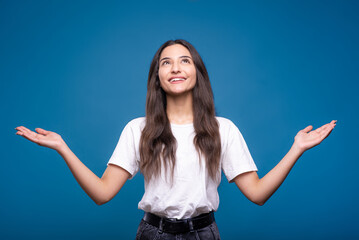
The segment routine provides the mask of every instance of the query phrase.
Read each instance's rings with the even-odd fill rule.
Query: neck
[[[193,103],[192,92],[189,92],[184,95],[178,96],[171,96],[167,95],[166,97],[167,101],[167,108],[166,110],[169,121],[174,124],[185,124],[192,123],[193,121]]]

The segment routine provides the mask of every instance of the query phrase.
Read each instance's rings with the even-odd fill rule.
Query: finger
[[[310,125],[308,126],[302,130],[303,132],[307,133],[313,129],[313,126]]]
[[[327,129],[323,130],[320,134],[321,138],[324,139],[329,136],[329,135],[332,131],[334,129],[335,125],[329,125]]]
[[[323,130],[319,133],[319,137],[320,141],[322,141],[326,138],[327,138],[334,128],[335,127],[330,126],[329,127]]]
[[[30,134],[32,133],[24,132],[25,131],[21,132],[17,135],[20,135],[29,140],[36,143],[38,142],[38,137],[37,139],[36,135]]]
[[[16,127],[16,130],[18,130],[17,135],[20,135],[27,139],[31,141],[36,142],[38,141],[37,135],[39,135],[35,132],[34,132],[23,126],[18,126],[20,127]]]
[[[326,124],[316,129],[315,132],[319,133],[319,134],[323,131],[327,130],[330,126],[329,122],[328,124]]]
[[[321,133],[321,131],[325,131],[332,128],[333,127],[337,126],[336,125],[337,120],[332,120],[331,122],[326,124],[319,128],[315,130],[317,133]]]
[[[35,129],[36,131],[37,132],[43,135],[46,135],[50,133],[50,131],[45,130],[41,128],[37,128]]]
[[[15,128],[15,130],[22,131],[23,131],[25,127],[21,126],[19,126]]]
[[[23,132],[22,131],[18,131],[14,134],[22,136],[23,134]]]
[[[334,120],[330,123],[335,127],[337,123],[337,120]]]
[[[18,127],[18,130],[23,132],[26,133],[30,133],[34,132],[32,131],[27,128],[23,126],[19,126],[21,127]]]
[[[317,133],[322,134],[322,132],[326,134],[327,132],[332,130],[336,125],[337,120],[336,122],[336,120],[332,120],[330,123],[326,124],[319,128],[315,130]]]

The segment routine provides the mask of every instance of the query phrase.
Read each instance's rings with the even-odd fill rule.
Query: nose
[[[181,71],[180,66],[177,62],[174,62],[172,65],[172,70],[171,68],[172,73],[177,73]]]

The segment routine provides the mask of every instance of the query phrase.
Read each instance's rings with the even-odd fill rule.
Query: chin
[[[166,93],[167,95],[176,97],[180,96],[184,96],[188,95],[192,93],[191,89],[190,91],[171,91]]]

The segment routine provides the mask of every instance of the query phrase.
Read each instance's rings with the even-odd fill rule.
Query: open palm
[[[35,130],[36,132],[32,131],[27,128],[23,126],[22,126],[14,128],[19,132],[16,132],[16,134],[22,136],[27,139],[39,145],[57,150],[59,149],[59,148],[64,142],[60,135],[54,132],[43,130],[45,129],[37,128]]]
[[[311,125],[300,131],[299,131],[295,137],[295,143],[298,147],[304,151],[309,149],[321,143],[331,132],[334,128],[336,124],[336,123],[335,119],[329,123],[322,126],[312,131],[310,131],[314,128]]]

